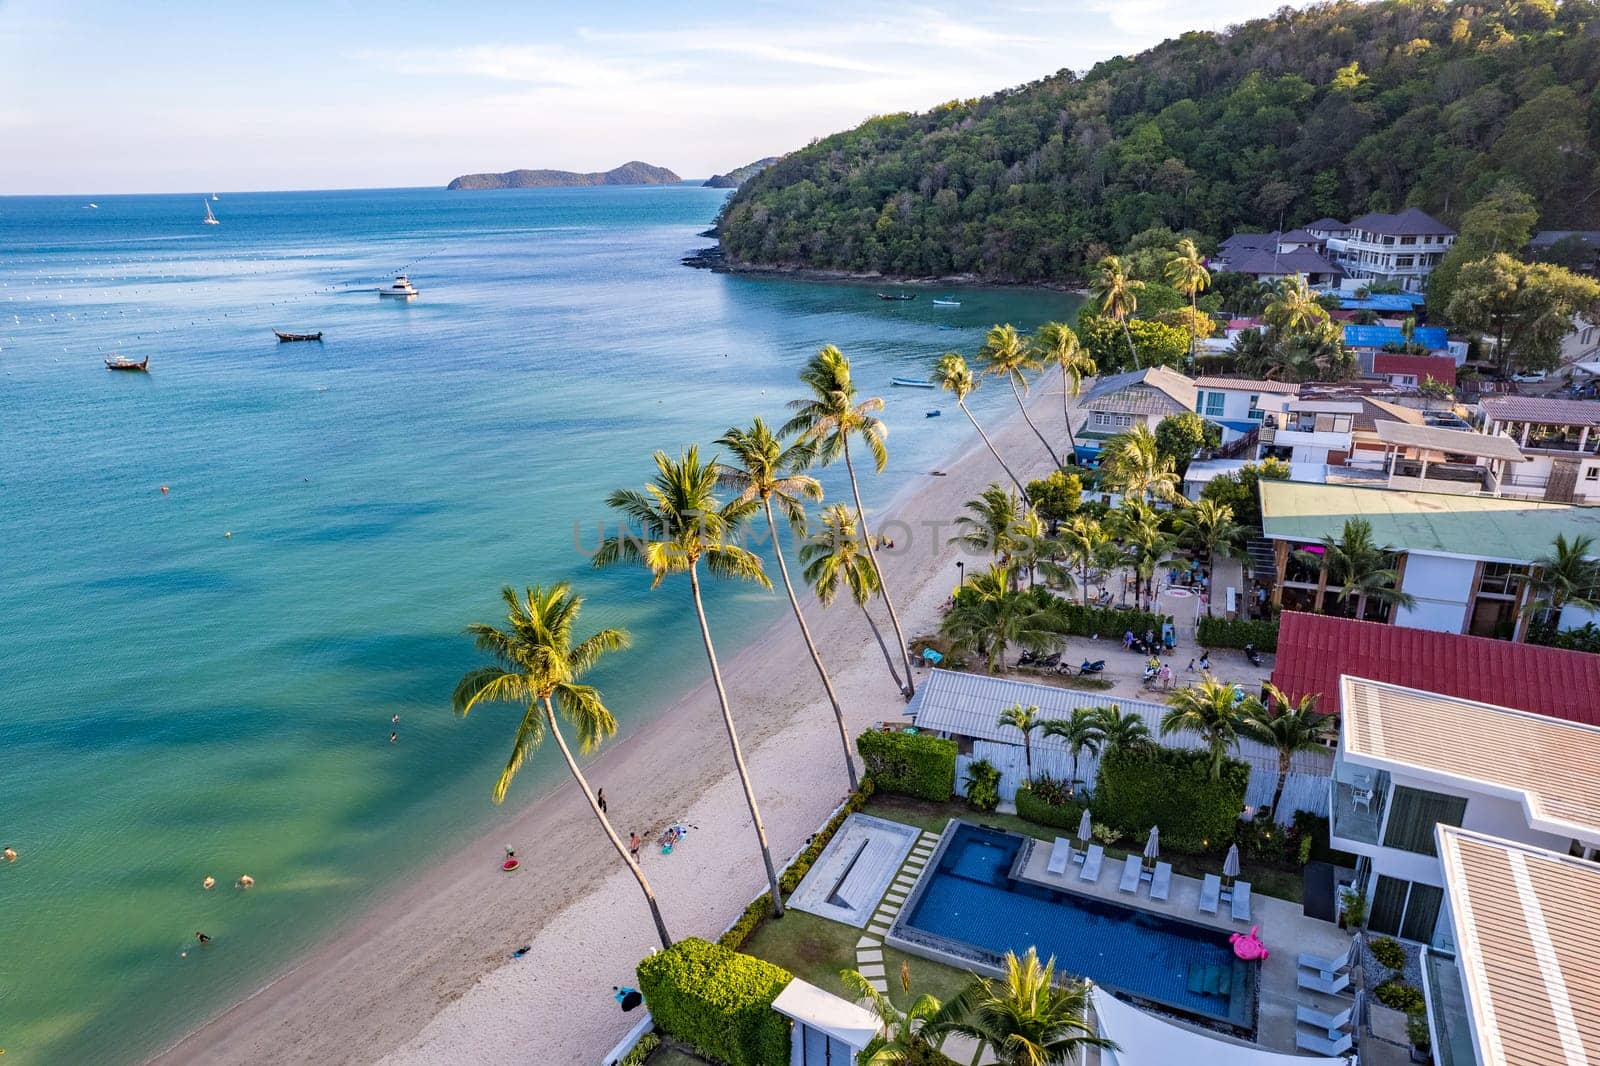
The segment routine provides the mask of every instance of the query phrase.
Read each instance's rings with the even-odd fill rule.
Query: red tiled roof
[[[1344,674],[1589,724],[1600,725],[1600,655],[1492,639],[1287,611],[1282,615],[1272,681],[1294,700],[1307,693],[1321,693],[1321,708],[1330,712],[1337,709],[1339,675]]]
[[[1377,353],[1374,357],[1374,373],[1381,375],[1413,375],[1419,384],[1431,377],[1443,384],[1453,386],[1455,382],[1456,365],[1453,358],[1447,357]]]

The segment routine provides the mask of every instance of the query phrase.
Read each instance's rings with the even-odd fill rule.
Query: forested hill
[[[1539,201],[1541,228],[1600,228],[1600,103],[1600,3],[1385,1],[1331,3],[1247,23],[1222,34],[1190,32],[1132,58],[1106,60],[1081,78],[1068,71],[1029,85],[915,114],[883,116],[790,153],[731,196],[718,223],[724,250],[732,262],[928,276],[968,272],[999,280],[1068,280],[1084,265],[1154,224],[1193,229],[1214,240],[1240,228],[1275,228],[1281,215],[1288,224],[1416,205],[1450,222],[1505,175],[1521,180]]]

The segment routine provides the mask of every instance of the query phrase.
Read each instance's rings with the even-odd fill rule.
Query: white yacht
[[[398,274],[391,284],[378,287],[377,291],[380,297],[387,296],[405,299],[413,298],[418,295],[419,290],[412,286],[405,274]]]
[[[209,203],[203,200],[203,204],[205,209],[205,216],[203,220],[203,224],[212,225],[219,225],[220,221],[214,216]]]

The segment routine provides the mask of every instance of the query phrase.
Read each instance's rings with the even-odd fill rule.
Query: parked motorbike
[[[1257,667],[1262,666],[1264,662],[1263,656],[1258,652],[1253,644],[1245,644],[1243,651],[1250,665]]]
[[[1086,660],[1078,667],[1078,676],[1087,676],[1103,672],[1105,668],[1105,660],[1088,661]]]

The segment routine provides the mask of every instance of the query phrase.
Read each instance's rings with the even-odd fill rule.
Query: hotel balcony
[[[1389,791],[1390,775],[1385,771],[1351,764],[1338,760],[1335,765],[1335,772],[1330,784],[1332,790],[1330,837],[1377,847],[1383,820],[1383,812]]]

